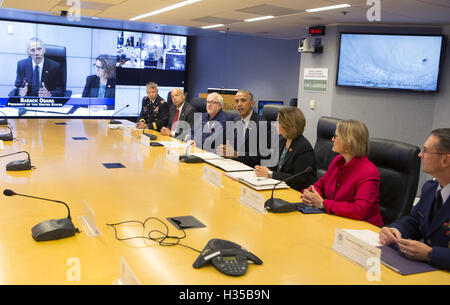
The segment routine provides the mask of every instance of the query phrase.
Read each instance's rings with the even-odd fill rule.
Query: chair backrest
[[[205,98],[196,97],[192,98],[190,102],[194,107],[197,110],[194,112],[202,112],[202,113],[206,112],[206,98]]]
[[[316,160],[316,174],[318,178],[322,177],[325,173],[327,171],[328,167],[332,161],[338,154],[332,151],[333,143],[332,138],[335,132],[338,122],[343,120],[336,118],[323,116],[318,120],[317,129],[317,137],[316,142],[314,147],[314,151]]]
[[[278,113],[283,107],[286,107],[284,105],[270,104],[266,104],[265,106],[264,104],[262,116],[269,122],[274,121],[276,121]]]
[[[171,93],[171,91],[169,91],[167,95],[166,103],[167,101],[169,104],[169,105],[173,104]]]
[[[298,103],[298,99],[296,98],[291,98],[289,104],[290,106],[297,107]]]
[[[387,139],[373,138],[369,140],[369,160],[375,164],[380,174],[380,211],[385,225],[389,224],[403,216],[409,214],[412,207],[417,190],[420,172],[420,159],[418,155],[420,151],[419,147],[409,144]]]
[[[67,78],[67,70],[66,53],[66,49],[64,46],[52,45],[45,45],[46,52],[45,53],[45,57],[46,57],[57,62],[61,65],[63,80],[63,85],[64,93],[65,93]]]
[[[236,110],[226,110],[225,112],[228,118],[228,121],[233,121],[237,118],[241,116],[240,115]]]

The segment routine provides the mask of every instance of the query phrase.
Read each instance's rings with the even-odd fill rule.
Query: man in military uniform
[[[162,127],[167,125],[169,117],[169,106],[167,102],[159,96],[158,92],[158,88],[157,84],[153,82],[148,82],[146,88],[147,96],[143,98],[142,103],[142,108],[136,124],[137,128],[145,129],[146,128],[154,130],[160,131]]]
[[[423,186],[419,202],[412,209],[410,215],[403,217],[392,224],[388,227],[384,227],[380,232],[379,236],[380,242],[384,245],[396,243],[403,254],[408,258],[428,262],[436,267],[450,271],[450,236],[449,232],[450,212],[450,128],[434,129],[431,134],[424,144],[424,146],[419,155],[422,160],[422,170],[436,178],[426,182]]]

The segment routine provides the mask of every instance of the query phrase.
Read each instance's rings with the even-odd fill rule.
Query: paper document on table
[[[224,158],[216,154],[208,152],[204,152],[206,153],[191,153],[190,155],[196,156],[204,160],[215,159],[224,159]]]
[[[343,229],[343,231],[345,231],[349,233],[360,240],[361,240],[368,244],[372,246],[378,247],[382,246],[379,240],[379,234],[370,230],[357,230]]]
[[[185,148],[186,144],[185,143],[181,143],[176,141],[156,141],[154,142],[159,143],[161,144],[167,148]]]
[[[227,172],[240,171],[249,171],[254,169],[244,164],[231,159],[221,158],[223,159],[210,159],[204,160],[208,163],[223,170]]]
[[[239,172],[234,172],[226,173],[225,175],[231,178],[247,185],[257,190],[263,190],[272,189],[276,184],[280,182],[279,180],[271,179],[272,178],[259,177],[252,171],[243,171]],[[276,189],[288,188],[288,185],[284,182],[277,185]]]

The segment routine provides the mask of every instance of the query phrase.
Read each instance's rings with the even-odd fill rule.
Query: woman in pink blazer
[[[376,167],[367,157],[369,136],[367,128],[362,122],[351,120],[338,122],[333,140],[334,144],[332,150],[340,154],[334,158],[324,176],[318,180],[315,184],[304,190],[301,197],[304,203],[311,206],[324,209],[327,213],[365,221],[378,226],[383,226],[383,221],[380,213],[379,204],[379,184],[380,180],[378,171]]]

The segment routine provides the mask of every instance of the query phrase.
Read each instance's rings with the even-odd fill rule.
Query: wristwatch
[[[269,170],[268,173],[268,177],[271,178],[272,178],[273,172],[274,171]]]

